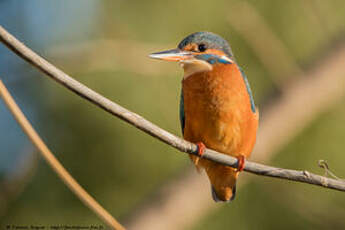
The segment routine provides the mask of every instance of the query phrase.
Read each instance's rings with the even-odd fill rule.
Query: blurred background
[[[252,160],[280,167],[305,170],[324,175],[325,171],[317,166],[318,159],[326,160],[334,173],[340,178],[345,178],[345,153],[345,3],[340,1],[302,0],[281,1],[267,0],[168,1],[80,0],[34,0],[30,1],[0,0],[0,24],[24,43],[79,81],[119,104],[139,114],[168,131],[181,136],[178,118],[178,105],[183,71],[177,64],[154,61],[147,58],[148,53],[176,47],[179,41],[192,32],[211,31],[220,35],[230,42],[238,63],[244,68],[252,88],[255,100],[261,111],[260,131]],[[57,157],[84,188],[122,223],[130,229],[189,229],[193,230],[218,229],[345,229],[345,193],[313,186],[241,173],[237,198],[230,204],[217,204],[212,201],[208,180],[204,174],[197,174],[187,156],[143,133],[103,111],[57,84],[26,63],[0,44],[0,76],[26,115]],[[73,195],[41,158],[17,125],[2,101],[0,101],[0,226],[11,224],[57,224],[86,225],[103,223]]]

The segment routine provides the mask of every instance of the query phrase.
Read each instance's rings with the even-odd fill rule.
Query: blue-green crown
[[[203,44],[205,45],[207,49],[215,49],[223,51],[228,57],[232,57],[233,55],[230,47],[228,43],[228,42],[218,35],[210,32],[197,32],[188,36],[182,40],[178,46],[179,49],[183,49],[186,45],[193,43],[198,44],[198,45]]]

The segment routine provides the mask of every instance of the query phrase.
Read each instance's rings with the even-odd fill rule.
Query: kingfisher
[[[245,159],[249,157],[255,144],[259,118],[259,114],[254,102],[249,83],[244,73],[235,60],[230,45],[220,36],[210,32],[197,32],[188,36],[181,41],[177,48],[161,52],[153,53],[149,57],[162,60],[178,62],[184,71],[180,101],[180,122],[184,139],[197,144],[197,155],[189,155],[198,170],[205,169],[211,184],[212,197],[217,202],[229,202],[235,198],[236,190],[236,183],[239,173],[244,169]],[[238,158],[238,164],[237,168],[221,165],[201,157],[206,147],[227,155]]]

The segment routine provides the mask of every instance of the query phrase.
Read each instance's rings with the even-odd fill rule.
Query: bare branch
[[[77,94],[110,113],[140,129],[150,135],[183,152],[190,154],[197,154],[196,152],[197,148],[195,144],[186,141],[164,130],[138,115],[124,108],[101,95],[75,80],[35,53],[19,41],[0,26],[0,39],[5,45],[16,53],[21,57],[55,80],[71,90]],[[340,181],[324,177],[304,171],[299,171],[272,167],[257,163],[247,161],[244,170],[259,175],[273,177],[295,181],[312,184],[341,191],[345,191],[345,183]],[[233,167],[237,167],[237,159],[233,157],[208,149],[204,152],[203,158],[225,165]]]
[[[118,222],[91,196],[86,192],[68,172],[56,158],[52,152],[48,148],[40,137],[31,125],[10,94],[1,80],[0,81],[0,95],[11,112],[23,130],[27,135],[32,142],[37,148],[39,150],[43,157],[62,180],[79,199],[87,206],[92,210],[106,223],[112,228],[118,230],[125,230],[125,228]]]
[[[341,179],[334,174],[330,169],[328,163],[324,160],[320,160],[319,159],[318,164],[319,167],[324,169],[325,171],[325,177],[328,177],[328,175],[337,180],[345,181],[344,179]]]
[[[320,115],[337,106],[341,103],[345,95],[345,70],[343,67],[345,60],[345,43],[343,39],[342,41],[331,43],[332,47],[320,55],[305,72],[305,77],[296,77],[293,81],[288,84],[284,85],[283,94],[266,103],[261,107],[260,124],[257,140],[252,156],[253,161],[267,163],[307,127],[317,119]],[[197,222],[210,213],[222,207],[216,204],[210,199],[209,185],[206,182],[206,175],[197,174],[194,168],[189,169],[166,182],[159,189],[154,192],[154,196],[150,197],[136,207],[134,212],[126,219],[126,226],[130,229],[139,229],[143,230],[160,229],[170,230],[177,229],[187,229],[192,228],[193,224]],[[255,178],[242,175],[238,184],[239,189],[247,184]],[[185,206],[177,214],[175,210],[182,206]],[[300,153],[290,153],[297,156]]]

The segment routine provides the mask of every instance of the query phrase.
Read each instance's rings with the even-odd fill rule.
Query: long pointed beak
[[[171,50],[163,51],[161,52],[153,53],[149,55],[150,58],[159,59],[169,61],[181,61],[191,59],[193,58],[193,56],[191,52],[185,51],[178,49],[173,49]]]

